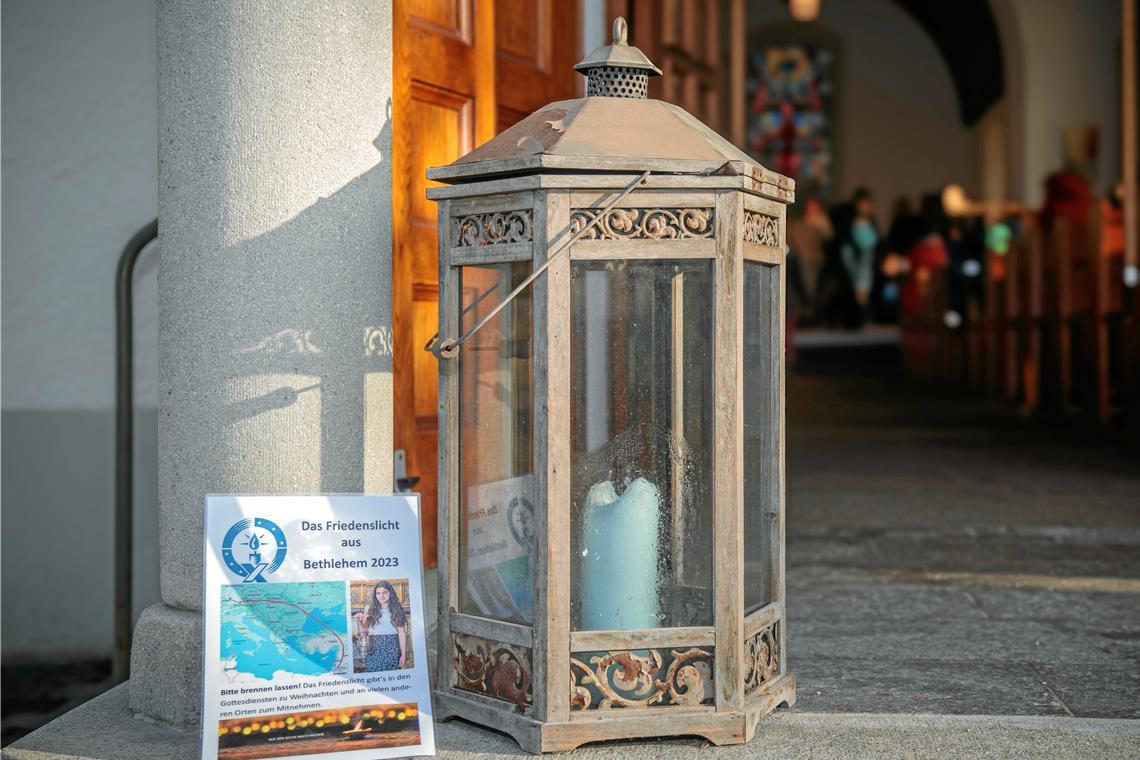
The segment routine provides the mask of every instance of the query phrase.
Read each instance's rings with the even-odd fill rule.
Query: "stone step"
[[[749,745],[702,750],[701,756],[741,758],[811,758],[892,757],[984,757],[988,758],[1065,757],[1128,758],[1140,756],[1140,720],[1021,716],[975,716],[808,713],[782,709],[761,724],[756,737]],[[126,685],[122,685],[91,701],[3,750],[3,760],[197,760],[200,736],[197,731],[176,729],[132,716],[127,709]],[[438,756],[458,760],[491,760],[525,755],[509,737],[455,720],[437,727]],[[657,741],[615,742],[588,746],[562,756],[569,758],[648,760],[698,753],[708,743],[697,739],[670,739]]]

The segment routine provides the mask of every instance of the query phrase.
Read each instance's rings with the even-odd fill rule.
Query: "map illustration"
[[[338,582],[300,582],[296,583],[251,583],[221,587],[221,654],[223,673],[233,681],[237,674],[247,674],[263,679],[272,679],[277,672],[308,676],[346,673],[349,660],[345,584]]]

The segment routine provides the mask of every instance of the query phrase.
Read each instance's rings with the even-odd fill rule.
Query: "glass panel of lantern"
[[[780,376],[783,351],[774,346],[780,335],[779,314],[779,268],[751,261],[744,264],[743,324],[744,468],[743,472],[744,510],[744,604],[747,615],[773,601],[773,563],[775,554],[773,541],[778,540],[779,494],[778,443],[780,439]]]
[[[712,625],[712,370],[712,260],[584,261],[572,264],[571,297],[571,625],[576,630],[609,630]]]
[[[459,495],[460,505],[459,590],[460,612],[530,625],[534,618],[534,579],[533,486],[532,291],[527,288],[470,339],[459,354]],[[530,272],[530,262],[461,267],[459,271],[461,333],[466,331],[501,302]]]

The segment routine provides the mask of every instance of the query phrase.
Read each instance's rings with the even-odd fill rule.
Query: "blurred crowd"
[[[983,267],[987,250],[1002,256],[1021,231],[1024,208],[1011,203],[986,205],[969,201],[960,187],[953,184],[917,199],[901,196],[894,200],[885,234],[878,223],[876,201],[869,188],[859,187],[849,199],[826,208],[811,185],[799,191],[799,200],[788,212],[788,326],[858,329],[867,324],[897,324],[923,310],[923,296],[935,279],[945,279],[947,326],[954,329],[969,312],[978,307],[984,295]],[[1074,171],[1060,171],[1045,180],[1045,203],[1036,216],[1045,230],[1058,215],[1082,222],[1096,199],[1088,182]],[[1118,207],[1121,195],[1118,187],[1108,200]]]
[[[885,235],[876,220],[876,201],[868,188],[858,188],[850,199],[826,209],[809,186],[791,212],[788,224],[789,314],[800,327],[822,326],[834,328],[858,329],[867,323],[894,324],[918,309],[921,284],[942,272],[952,273],[951,307],[965,308],[972,282],[980,274],[986,235],[984,219],[971,216],[952,216],[945,211],[943,192],[927,194],[917,202],[905,196],[895,200]]]

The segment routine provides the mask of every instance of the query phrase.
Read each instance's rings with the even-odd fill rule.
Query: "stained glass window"
[[[834,91],[834,58],[832,52],[823,46],[797,42],[759,44],[751,48],[748,85],[750,103],[747,138],[749,151],[765,167],[795,179],[800,186],[815,185],[818,198],[825,202],[830,199],[833,157],[832,110]]]

